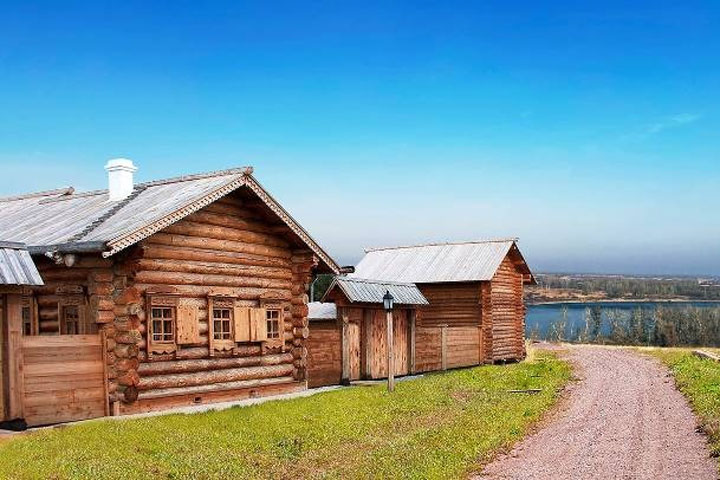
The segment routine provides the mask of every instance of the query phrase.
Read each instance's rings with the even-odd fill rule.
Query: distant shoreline
[[[558,300],[534,302],[530,301],[525,303],[529,306],[552,305],[575,304],[579,305],[588,304],[597,304],[628,303],[716,303],[720,304],[720,299],[716,300],[705,300],[683,299],[676,298],[672,299],[599,299],[577,300]]]

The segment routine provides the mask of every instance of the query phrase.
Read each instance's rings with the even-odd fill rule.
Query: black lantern
[[[386,312],[390,312],[393,310],[394,302],[394,297],[390,294],[389,289],[384,296],[383,299],[384,309],[385,307]]]

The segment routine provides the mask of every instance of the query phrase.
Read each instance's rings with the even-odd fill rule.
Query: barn
[[[257,181],[249,167],[134,184],[134,164],[122,158],[107,163],[109,189],[80,193],[68,188],[0,199],[0,229],[7,249],[36,267],[40,277],[31,276],[30,283],[3,286],[3,402],[4,420],[23,420],[32,426],[110,415],[119,415],[296,391],[307,387],[307,290],[313,274],[340,272],[335,262]]]
[[[365,256],[349,276],[337,278],[323,300],[336,303],[336,310],[332,311],[331,303],[311,303],[309,356],[312,360],[310,385],[336,383],[339,371],[341,379],[376,378],[387,374],[381,370],[372,370],[365,363],[367,358],[366,349],[382,351],[384,338],[366,337],[366,323],[353,300],[354,292],[346,284],[377,285],[398,285],[416,289],[421,302],[401,308],[395,313],[401,325],[408,325],[407,345],[395,343],[395,351],[407,352],[407,369],[396,374],[424,372],[489,363],[522,360],[525,356],[525,309],[523,291],[525,285],[534,284],[535,280],[517,245],[517,238],[470,242],[435,244],[367,250]],[[359,357],[351,345],[358,335],[360,339]],[[379,309],[378,298],[373,305],[365,303],[362,310]],[[349,370],[342,373],[345,364],[350,365]],[[396,339],[403,340],[403,335],[396,335]]]

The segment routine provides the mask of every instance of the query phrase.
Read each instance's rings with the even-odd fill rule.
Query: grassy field
[[[428,375],[422,378],[398,383],[395,394],[387,394],[383,386],[354,387],[287,401],[275,401],[256,406],[194,415],[175,415],[133,420],[90,422],[65,428],[51,429],[18,436],[0,444],[0,478],[92,479],[117,478],[209,479],[215,478],[460,478],[476,469],[494,453],[517,441],[557,398],[557,390],[571,378],[568,364],[546,353],[539,353],[532,360],[509,366],[487,366]],[[509,393],[510,389],[542,388],[542,392],[536,395]]]
[[[689,349],[657,348],[644,348],[640,351],[656,356],[669,366],[674,375],[676,383],[681,392],[688,398],[696,414],[699,418],[703,429],[708,435],[713,453],[720,458],[720,363],[695,357]],[[719,349],[705,349],[716,353],[720,353]]]

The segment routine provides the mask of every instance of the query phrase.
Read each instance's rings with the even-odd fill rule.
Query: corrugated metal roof
[[[43,281],[29,253],[23,244],[7,242],[0,242],[0,285],[39,286],[44,285]]]
[[[309,302],[308,305],[308,320],[331,320],[337,318],[337,311],[336,304],[331,302]]]
[[[333,260],[310,236],[262,187],[252,176],[252,167],[242,168],[136,184],[133,193],[125,199],[118,201],[110,201],[106,190],[75,194],[72,188],[0,199],[0,230],[6,240],[25,243],[34,251],[45,247],[49,250],[62,246],[73,245],[99,245],[107,257],[145,238],[241,187],[249,188],[305,243],[315,252],[332,271],[338,272],[339,268]]]
[[[414,284],[406,283],[390,282],[340,276],[334,279],[325,296],[335,288],[340,288],[350,302],[357,303],[377,303],[382,304],[385,293],[389,291],[394,298],[395,304],[406,305],[427,305],[428,301]]]
[[[419,284],[430,283],[476,281],[486,281],[491,280],[503,260],[515,243],[515,238],[473,242],[438,244],[368,250],[365,256],[355,268],[355,272],[349,276],[357,278],[370,278],[382,281],[409,282]]]

